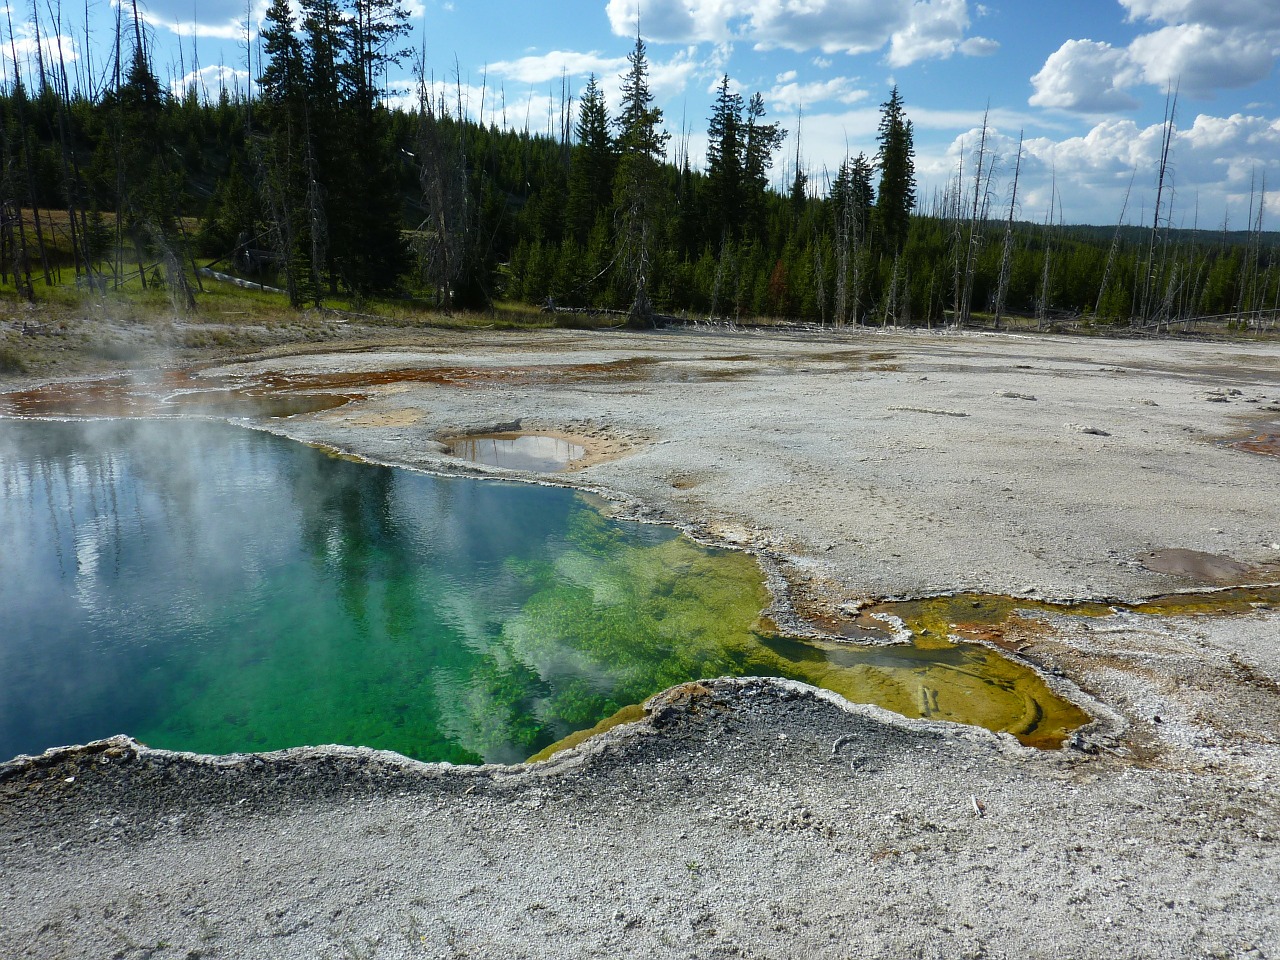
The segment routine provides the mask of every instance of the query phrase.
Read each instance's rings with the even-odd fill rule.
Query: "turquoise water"
[[[704,550],[667,529],[607,520],[584,497],[560,488],[442,478],[344,460],[282,438],[213,421],[125,421],[65,422],[0,421],[0,759],[124,732],[157,747],[222,753],[324,743],[365,744],[428,760],[515,761],[673,683],[709,672],[741,672],[745,659],[723,645],[741,647],[767,597],[754,564],[741,557]]]
[[[47,422],[0,419],[0,759],[125,732],[152,746],[217,754],[334,743],[389,749],[423,760],[518,762],[669,687],[700,678],[750,675],[791,677],[902,713],[1005,729],[1030,745],[1055,746],[1088,716],[1049,690],[1035,672],[983,646],[949,642],[946,622],[932,622],[916,644],[872,648],[781,638],[758,620],[770,599],[757,563],[744,554],[706,549],[669,529],[607,519],[588,498],[561,488],[433,476],[346,460],[274,435],[203,420]]]

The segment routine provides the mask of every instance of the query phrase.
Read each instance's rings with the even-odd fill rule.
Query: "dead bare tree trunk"
[[[726,231],[722,236],[719,256],[717,260],[717,267],[714,279],[708,320],[715,320],[718,315],[719,300],[726,272],[732,270],[732,248]]]
[[[1171,148],[1175,125],[1177,98],[1177,89],[1170,88],[1167,92],[1162,134],[1160,157],[1157,174],[1157,189],[1148,249],[1147,268],[1142,287],[1142,299],[1140,307],[1140,319],[1143,325],[1151,321],[1154,309],[1153,296],[1158,283],[1156,257],[1157,242],[1160,234],[1161,215],[1163,210],[1163,198],[1169,173]]]
[[[896,327],[900,309],[898,288],[899,286],[900,254],[895,254],[892,266],[890,282],[881,316],[881,328],[885,327],[888,319],[892,317]]]
[[[963,263],[962,250],[964,246],[963,228],[961,218],[964,169],[964,148],[962,143],[954,186],[949,192],[947,204],[949,218],[952,222],[952,322],[958,326],[961,322],[960,318],[963,284]]]
[[[1002,246],[1000,269],[994,306],[994,329],[1000,330],[1010,279],[1013,238],[1013,225],[1017,207],[1017,195],[1020,177],[1024,131],[1020,131],[1019,141],[1015,163],[1014,175],[1011,187],[1009,209]]]
[[[466,162],[461,98],[458,103],[459,115],[451,133],[447,130],[443,108],[437,112],[425,79],[425,61],[419,61],[419,122],[418,141],[419,182],[426,208],[427,217],[419,227],[416,244],[419,267],[424,279],[436,288],[438,305],[447,312],[452,310],[454,303],[454,286],[461,274],[467,252],[469,220],[465,179]]]
[[[1136,176],[1137,168],[1135,167],[1125,194],[1121,210],[1113,236],[1099,289],[1094,312],[1095,316],[1101,315],[1103,299],[1108,287],[1118,252],[1121,232],[1131,195],[1132,187]]]
[[[815,293],[820,317],[820,326],[825,326],[826,313],[825,290],[825,263],[817,219],[813,219],[812,224],[812,241]]]
[[[957,307],[957,325],[962,327],[968,324],[971,318],[971,303],[976,263],[977,249],[981,241],[979,226],[981,222],[985,223],[987,206],[986,195],[989,190],[991,172],[988,168],[987,148],[989,107],[985,113],[975,160],[974,187],[965,246],[962,286]],[[984,185],[984,169],[986,180]]]
[[[838,328],[844,325],[848,317],[848,291],[850,248],[850,190],[845,190],[838,200],[838,206],[835,212],[835,252],[836,266],[834,324]],[[848,169],[848,157],[842,169]]]
[[[1265,212],[1266,192],[1266,177],[1263,171],[1260,187],[1257,181],[1256,170],[1251,178],[1250,210],[1248,223],[1249,237],[1249,247],[1242,269],[1238,297],[1239,305],[1238,310],[1242,313],[1256,309],[1260,301],[1257,287],[1260,270],[1262,239]]]
[[[1039,294],[1036,300],[1036,309],[1037,329],[1043,331],[1047,325],[1049,301],[1051,297],[1052,259],[1053,250],[1055,205],[1057,201],[1056,182],[1056,168],[1051,179],[1050,203],[1045,222],[1045,245]]]
[[[25,174],[26,193],[31,207],[37,243],[46,286],[53,286],[47,249],[45,244],[36,189],[31,149],[24,106],[25,98],[22,88],[20,68],[12,22],[12,7],[6,7],[11,55],[13,65],[15,117],[19,129],[20,147]]]

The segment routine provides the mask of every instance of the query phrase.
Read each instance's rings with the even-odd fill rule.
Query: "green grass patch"
[[[12,344],[0,344],[0,374],[20,374],[28,371],[28,365],[22,352]]]

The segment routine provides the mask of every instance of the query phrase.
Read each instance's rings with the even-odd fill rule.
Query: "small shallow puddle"
[[[1247,582],[1249,578],[1257,579],[1262,575],[1250,566],[1220,555],[1180,548],[1165,548],[1144,555],[1138,559],[1146,569],[1156,572],[1179,576],[1198,581],[1222,584]]]
[[[1274,457],[1280,457],[1280,432],[1272,431],[1260,433],[1244,440],[1237,441],[1231,444],[1234,448],[1247,452]]]
[[[557,472],[566,470],[585,456],[586,450],[584,446],[556,436],[532,434],[499,433],[464,437],[450,443],[449,450],[451,455],[474,462],[507,469],[537,472]]]

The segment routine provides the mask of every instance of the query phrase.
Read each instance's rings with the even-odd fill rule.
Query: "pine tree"
[[[797,121],[797,129],[794,165],[794,173],[788,196],[791,204],[793,218],[799,218],[804,211],[808,198],[808,176],[802,165],[801,150],[801,132],[802,112]]]
[[[318,281],[320,265],[312,262],[311,219],[307,210],[309,176],[307,158],[311,156],[306,67],[303,47],[295,31],[289,0],[273,0],[265,15],[261,37],[266,64],[258,81],[260,94],[258,113],[267,131],[252,144],[258,168],[258,185],[267,219],[267,230],[271,245],[277,256],[290,302],[295,306],[321,298]]]
[[[604,96],[596,77],[592,73],[580,103],[575,129],[576,144],[571,161],[566,218],[570,232],[579,243],[585,243],[595,223],[608,209],[611,203],[616,162],[616,148],[609,130],[610,123]]]
[[[860,152],[854,159],[846,158],[831,189],[831,199],[835,228],[836,281],[834,311],[835,324],[841,325],[847,321],[858,322],[862,313],[863,292],[866,285],[868,236],[872,209],[871,162]]]
[[[346,58],[338,70],[342,84],[343,134],[339,146],[339,168],[354,172],[354,177],[329,183],[331,210],[341,216],[344,227],[335,246],[335,259],[344,286],[360,297],[394,288],[408,265],[408,253],[401,234],[401,197],[386,108],[381,104],[377,84],[387,68],[400,62],[410,52],[399,46],[409,29],[407,11],[395,0],[354,0],[345,23],[342,50]]]
[[[662,169],[669,134],[661,129],[662,111],[653,106],[653,97],[648,84],[648,67],[645,43],[637,34],[635,45],[628,57],[630,69],[623,77],[620,114],[617,118],[619,157],[614,189],[615,204],[617,208],[619,257],[629,286],[634,291],[631,308],[633,322],[651,322],[650,277],[661,201]]]
[[[348,117],[344,115],[342,100],[343,64],[347,53],[349,18],[336,0],[301,0],[306,99],[305,128],[302,142],[306,184],[305,207],[311,266],[320,293],[319,284],[326,284],[331,295],[337,293],[340,276],[340,263],[352,248],[346,229],[338,230],[331,243],[329,223],[347,224],[355,214],[354,204],[347,204],[342,191],[361,175],[350,148]]]
[[[352,13],[346,21],[343,48],[347,58],[341,69],[345,137],[339,166],[354,172],[354,177],[330,185],[331,204],[342,217],[344,226],[335,254],[343,284],[358,297],[393,289],[408,266],[408,252],[402,238],[400,185],[386,108],[380,103],[378,80],[388,67],[396,64],[410,52],[397,46],[408,32],[407,11],[395,0],[353,0]]]
[[[885,252],[889,257],[900,253],[905,244],[911,213],[915,206],[914,146],[912,122],[905,116],[902,99],[896,86],[892,88],[890,99],[881,105],[882,112],[878,130],[879,148],[876,159],[881,175],[876,200],[876,212]]]
[[[768,174],[773,162],[773,155],[785,140],[786,132],[778,123],[766,124],[761,122],[766,113],[762,94],[757,92],[748,103],[743,141],[744,224],[749,236],[760,236],[764,231],[764,217],[766,192],[768,188]]]
[[[725,75],[719,88],[708,128],[707,167],[707,187],[709,214],[709,240],[718,243],[732,237],[740,232],[743,219],[744,158],[745,140],[742,123],[743,101],[741,95],[731,89],[729,76]]]

